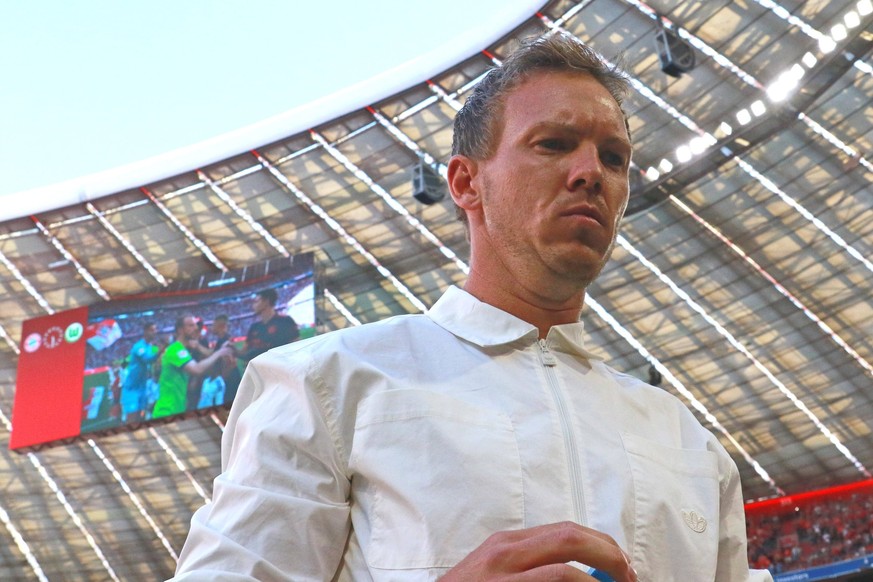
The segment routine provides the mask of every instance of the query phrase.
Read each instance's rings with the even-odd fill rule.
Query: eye
[[[611,151],[606,151],[601,154],[601,158],[604,163],[611,166],[619,167],[623,167],[625,163],[625,156],[617,152]]]
[[[567,140],[559,138],[547,138],[541,140],[536,143],[536,147],[554,152],[563,152],[571,150],[574,145]]]

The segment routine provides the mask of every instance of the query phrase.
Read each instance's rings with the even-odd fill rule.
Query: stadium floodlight
[[[766,111],[766,107],[762,100],[757,100],[751,104],[751,111],[755,116],[759,116],[763,115]]]
[[[792,68],[780,74],[772,84],[766,90],[768,96],[772,101],[777,102],[785,100],[792,91],[798,86],[800,78],[805,74],[805,70],[798,64],[794,64]]]
[[[826,54],[832,52],[836,47],[836,43],[832,37],[824,35],[819,39],[819,47],[822,52]]]
[[[689,145],[690,149],[693,154],[698,155],[702,153],[706,150],[707,146],[707,141],[702,137],[695,137],[690,141]]]
[[[669,173],[673,168],[673,164],[667,159],[665,158],[660,161],[659,166],[660,171],[664,173]]]
[[[857,12],[851,10],[844,15],[844,21],[847,28],[854,28],[860,25],[860,18]]]
[[[688,161],[692,158],[692,151],[688,145],[683,145],[676,149],[676,153],[677,159],[680,163],[684,163]]]

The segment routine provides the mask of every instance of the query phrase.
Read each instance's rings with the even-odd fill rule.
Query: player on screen
[[[152,413],[152,418],[159,418],[183,413],[187,410],[188,384],[192,376],[202,376],[208,369],[222,358],[234,354],[232,349],[227,343],[221,346],[209,355],[196,362],[188,348],[188,343],[198,341],[200,332],[196,317],[190,314],[178,318],[175,327],[175,341],[167,347],[161,359],[161,371],[158,383],[159,394]]]
[[[122,384],[121,393],[122,422],[137,422],[145,419],[148,383],[152,376],[153,365],[162,353],[157,341],[157,325],[152,322],[145,322],[142,329],[143,337],[134,343],[129,354],[126,375]]]
[[[275,347],[293,342],[299,338],[300,334],[297,324],[291,316],[278,314],[275,307],[278,297],[277,292],[273,289],[267,289],[257,292],[252,299],[252,308],[257,319],[250,327],[247,333],[245,347],[241,357],[247,361]]]

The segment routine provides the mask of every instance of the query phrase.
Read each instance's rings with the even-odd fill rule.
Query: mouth
[[[560,216],[565,217],[580,217],[592,219],[602,226],[605,226],[605,220],[603,215],[596,206],[589,204],[580,204],[569,208],[561,212]]]

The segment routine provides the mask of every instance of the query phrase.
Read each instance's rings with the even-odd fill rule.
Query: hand
[[[440,582],[509,581],[515,582],[536,581],[591,581],[595,579],[566,563],[576,561],[588,565],[611,575],[615,582],[637,582],[637,576],[630,564],[627,555],[610,536],[571,522],[563,522],[529,528],[495,533],[441,578]]]

